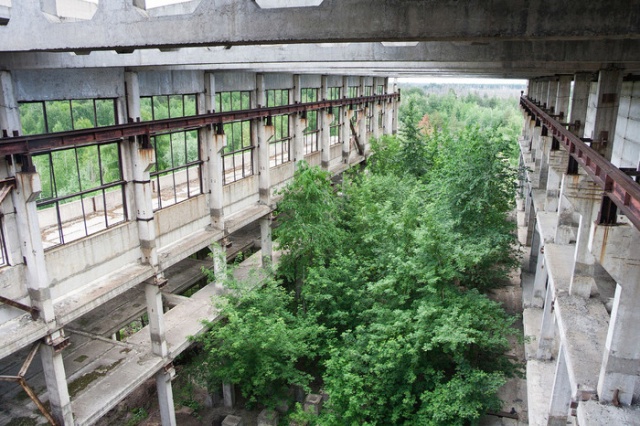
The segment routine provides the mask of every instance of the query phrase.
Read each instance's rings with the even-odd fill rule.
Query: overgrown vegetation
[[[224,322],[211,324],[211,332],[201,338],[207,359],[204,369],[214,380],[237,383],[247,399],[268,406],[275,406],[291,384],[306,386],[313,375],[320,377],[331,400],[317,421],[323,425],[473,425],[486,410],[500,410],[497,389],[519,369],[505,354],[509,347],[512,319],[485,293],[504,284],[516,258],[514,224],[506,217],[513,207],[516,172],[509,162],[517,130],[510,111],[485,113],[488,121],[465,119],[469,101],[457,102],[450,108],[441,100],[439,116],[454,114],[448,125],[433,125],[440,119],[427,111],[432,100],[424,94],[410,92],[404,99],[401,136],[384,138],[374,143],[374,153],[365,172],[346,176],[338,192],[332,187],[325,171],[302,165],[285,191],[277,212],[281,225],[273,232],[283,253],[276,275],[270,275],[262,288],[253,291],[235,284],[236,293],[223,308]]]

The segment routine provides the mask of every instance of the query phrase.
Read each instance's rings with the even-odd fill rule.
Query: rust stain
[[[601,250],[599,258],[599,261],[600,265],[603,265],[603,260],[606,252],[606,248],[608,243],[608,235],[609,227],[607,226],[602,226],[603,230],[603,234],[602,241]]]

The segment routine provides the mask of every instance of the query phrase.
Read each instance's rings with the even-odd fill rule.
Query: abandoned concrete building
[[[91,425],[143,382],[155,376],[163,424],[175,424],[171,382],[173,359],[189,346],[188,336],[202,332],[201,319],[216,316],[209,297],[216,292],[216,283],[205,284],[189,298],[179,294],[200,280],[203,262],[191,256],[253,223],[260,225],[262,257],[271,256],[270,215],[275,205],[274,190],[287,183],[301,159],[337,174],[367,159],[370,138],[397,132],[399,95],[393,78],[405,76],[472,76],[528,79],[528,88],[520,100],[525,120],[520,141],[524,174],[521,182],[527,245],[531,247],[530,268],[523,273],[529,424],[640,425],[640,185],[640,2],[576,1],[416,2],[361,0],[0,0],[0,379],[0,425],[36,412],[45,423]],[[123,341],[118,330],[145,315],[144,328]],[[22,386],[35,402],[15,399]]]

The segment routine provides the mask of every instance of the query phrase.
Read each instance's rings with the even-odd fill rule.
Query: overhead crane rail
[[[521,107],[533,118],[547,128],[548,132],[556,140],[563,145],[570,155],[603,190],[603,200],[598,220],[599,224],[615,224],[616,208],[626,215],[636,228],[640,230],[640,185],[630,177],[571,132],[562,124],[525,96],[521,96],[520,102]],[[571,174],[572,170],[567,171]]]
[[[222,131],[221,125],[230,122],[271,117],[279,115],[287,115],[344,106],[353,107],[357,105],[391,102],[395,99],[400,101],[400,92],[396,93],[303,103],[297,103],[288,105],[271,107],[260,107],[251,109],[225,112],[212,112],[191,116],[150,121],[141,121],[124,124],[63,132],[24,136],[15,136],[0,138],[0,155],[34,154],[40,152],[75,146],[80,146],[113,141],[131,137],[142,137],[147,139],[151,136],[178,130],[190,130],[213,126],[218,127],[218,131]]]

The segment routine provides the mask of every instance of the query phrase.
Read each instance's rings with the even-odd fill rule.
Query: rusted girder
[[[0,296],[0,302],[16,308],[27,312],[31,314],[33,320],[37,320],[39,316],[39,311],[37,308],[20,303],[2,296]]]
[[[33,402],[49,422],[52,426],[57,426],[58,424],[41,401],[39,399],[37,395],[30,386],[29,386],[24,377],[34,358],[41,343],[36,342],[32,347],[21,368],[16,376],[7,376],[9,375],[0,376],[0,381],[8,381],[18,383]]]
[[[390,94],[378,95],[303,103],[272,107],[261,107],[245,110],[225,112],[210,112],[203,114],[191,116],[151,121],[138,122],[63,132],[4,138],[0,138],[0,156],[20,154],[35,153],[56,149],[110,142],[136,136],[151,136],[179,130],[192,130],[230,122],[262,118],[279,115],[286,115],[355,104],[364,104],[369,102],[388,101],[399,98],[399,94]]]
[[[592,180],[602,187],[605,197],[612,201],[622,213],[626,215],[636,228],[640,230],[640,185],[625,173],[619,169],[558,122],[527,98],[523,96],[520,100],[521,106],[532,116],[539,120],[565,148],[572,158],[585,170]]]

